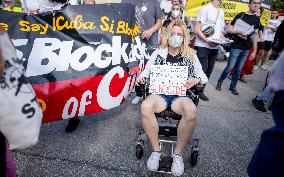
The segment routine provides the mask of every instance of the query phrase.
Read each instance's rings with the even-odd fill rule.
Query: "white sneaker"
[[[156,151],[152,152],[152,153],[148,159],[147,164],[147,169],[150,171],[157,171],[159,166],[160,156],[161,156],[161,152],[157,152]]]
[[[140,97],[136,96],[132,101],[131,103],[134,104],[138,104],[141,99],[142,101],[142,97]]]
[[[171,173],[175,176],[181,176],[184,172],[184,166],[183,159],[181,155],[177,155],[173,153],[172,155],[173,161],[171,168]]]

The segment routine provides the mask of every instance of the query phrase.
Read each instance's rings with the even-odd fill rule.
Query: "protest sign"
[[[32,84],[44,114],[43,122],[51,122],[103,111],[119,106],[129,94],[135,84],[135,78],[128,75],[129,69],[138,65],[138,59],[145,54],[145,46],[136,36],[140,34],[139,24],[135,21],[135,9],[133,5],[129,4],[101,4],[89,6],[85,5],[71,6],[67,6],[61,10],[39,14],[35,16],[31,16],[21,13],[6,12],[0,9],[0,25],[7,30],[17,50],[18,56],[23,62],[27,77]]]
[[[188,67],[186,66],[177,66],[157,65],[152,65],[151,68],[149,89],[150,93],[161,94],[170,95],[174,95],[185,96],[186,94],[186,87],[184,86],[187,80],[188,76]]]

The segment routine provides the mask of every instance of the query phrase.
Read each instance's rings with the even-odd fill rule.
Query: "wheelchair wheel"
[[[143,149],[141,145],[139,144],[137,145],[136,146],[136,157],[137,159],[141,159],[143,155]]]
[[[194,150],[191,154],[190,159],[190,163],[191,167],[194,167],[197,163],[199,154],[198,150]]]

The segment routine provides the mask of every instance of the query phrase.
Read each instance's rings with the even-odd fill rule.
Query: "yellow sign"
[[[236,15],[241,12],[245,12],[249,10],[248,4],[246,3],[224,0],[221,4],[221,8],[222,8],[224,12],[225,20],[233,20]],[[185,9],[185,16],[190,17],[197,17],[198,13],[202,7],[202,6],[207,4],[212,0],[187,0],[187,5]],[[269,25],[268,24],[268,21],[270,17],[270,11],[266,9],[265,9],[261,18],[261,23],[265,26]]]

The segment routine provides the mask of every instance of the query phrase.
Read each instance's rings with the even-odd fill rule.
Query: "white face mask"
[[[164,9],[165,13],[167,13],[171,12],[172,7],[172,3],[171,2],[167,2],[166,4],[165,2],[165,5],[163,9]]]
[[[169,37],[169,45],[174,48],[180,47],[183,41],[183,37],[176,34]]]
[[[176,18],[180,15],[180,11],[172,11],[171,14],[172,17]]]

